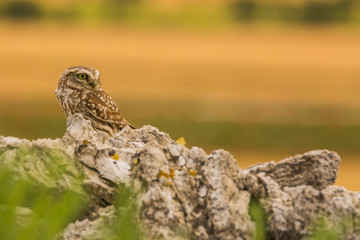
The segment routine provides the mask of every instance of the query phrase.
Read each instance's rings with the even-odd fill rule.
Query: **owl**
[[[55,92],[57,99],[61,106],[61,107],[67,118],[74,114],[79,113],[86,119],[90,120],[92,126],[95,130],[107,133],[109,136],[113,136],[117,132],[121,130],[125,126],[129,126],[133,128],[125,119],[121,114],[118,105],[113,101],[111,97],[102,90],[100,80],[100,74],[98,70],[89,66],[73,66],[64,71],[60,76],[58,86]]]

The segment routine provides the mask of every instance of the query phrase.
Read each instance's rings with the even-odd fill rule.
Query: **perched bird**
[[[57,99],[61,106],[67,118],[74,114],[79,113],[86,119],[90,120],[93,128],[96,130],[104,132],[111,136],[122,129],[125,126],[129,126],[133,128],[125,119],[121,114],[118,105],[113,101],[111,97],[102,90],[100,80],[100,75],[99,71],[92,67],[88,66],[73,66],[64,71],[60,76],[58,86],[55,92]]]

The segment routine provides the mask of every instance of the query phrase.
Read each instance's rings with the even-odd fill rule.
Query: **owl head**
[[[98,70],[92,67],[88,66],[83,66],[79,65],[77,66],[73,66],[64,71],[60,76],[59,85],[59,87],[68,87],[78,89],[80,90],[87,89],[92,91],[100,89],[101,86],[100,81],[100,74]]]

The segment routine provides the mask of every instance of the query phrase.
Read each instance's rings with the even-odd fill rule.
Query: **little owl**
[[[113,101],[111,97],[102,90],[100,82],[100,75],[99,71],[92,67],[86,66],[73,66],[64,71],[60,76],[58,86],[55,92],[57,99],[61,106],[67,118],[74,114],[79,113],[86,119],[90,120],[92,127],[96,130],[108,133],[111,136],[122,129],[125,126],[129,126],[133,128],[120,113],[118,105]]]

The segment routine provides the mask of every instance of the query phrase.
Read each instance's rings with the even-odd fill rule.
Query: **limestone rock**
[[[248,172],[256,174],[262,172],[277,182],[282,187],[293,187],[303,185],[310,185],[319,190],[323,189],[330,185],[334,184],[337,176],[337,172],[340,162],[340,158],[337,153],[326,150],[315,150],[305,153],[305,154],[287,158],[277,163],[271,162],[252,166],[246,169]]]
[[[273,162],[255,165],[243,170],[239,168],[233,156],[227,151],[217,150],[207,155],[201,148],[196,147],[188,148],[173,141],[168,135],[151,126],[145,126],[136,130],[126,127],[111,138],[94,131],[88,121],[80,115],[75,115],[68,119],[68,128],[63,138],[54,140],[42,139],[31,141],[9,137],[0,137],[0,166],[12,172],[14,178],[26,180],[55,189],[71,189],[81,194],[88,202],[86,214],[65,229],[61,238],[66,239],[102,239],[102,235],[98,230],[111,232],[112,224],[103,224],[113,221],[117,217],[114,211],[118,186],[124,186],[136,192],[132,201],[137,207],[136,214],[139,225],[148,238],[171,239],[253,239],[255,232],[255,224],[249,214],[250,203],[256,199],[265,210],[267,221],[267,233],[271,239],[303,239],[314,232],[312,226],[322,217],[326,220],[327,226],[342,229],[337,232],[339,238],[352,239],[360,234],[359,224],[355,221],[341,225],[341,221],[346,218],[359,219],[360,213],[360,194],[332,185],[335,181],[340,161],[340,157],[334,152],[326,150],[318,150],[288,158],[277,163]],[[60,174],[55,167],[54,160],[68,170]],[[75,181],[80,176],[81,181]]]

